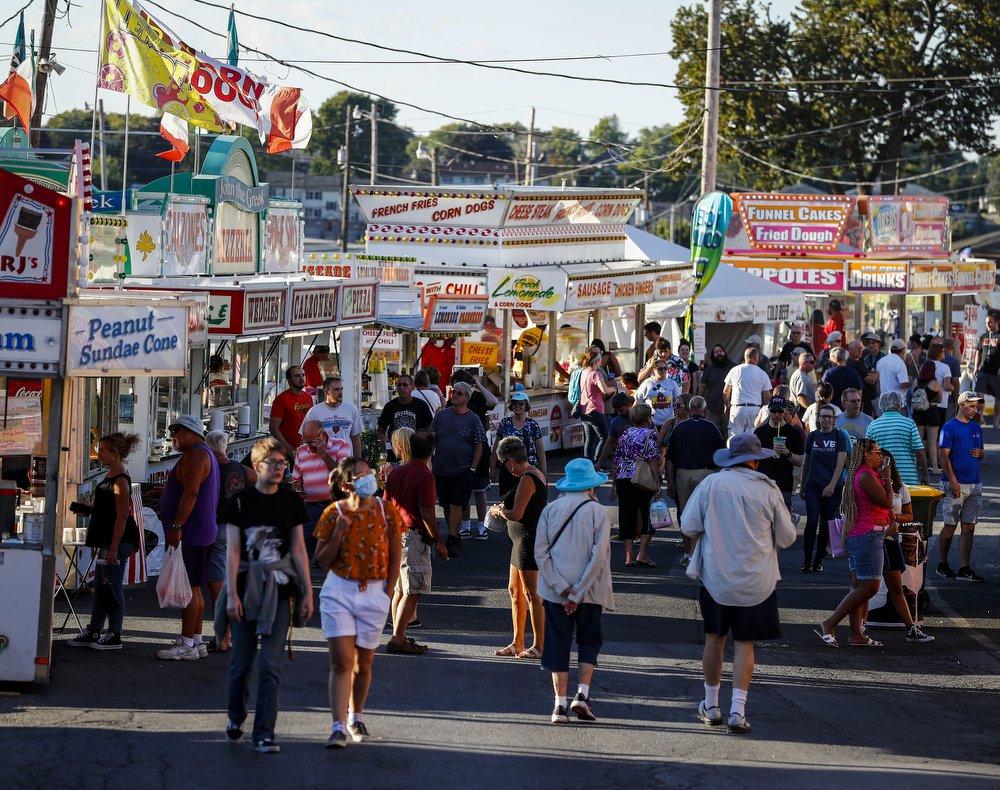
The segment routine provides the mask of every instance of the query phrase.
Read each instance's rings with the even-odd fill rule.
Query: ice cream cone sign
[[[37,236],[39,225],[43,217],[42,213],[35,211],[25,207],[21,207],[16,222],[14,229],[15,234],[18,238],[15,255],[20,255],[27,241]]]

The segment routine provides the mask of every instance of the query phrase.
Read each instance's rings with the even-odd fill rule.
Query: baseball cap
[[[204,426],[201,420],[193,415],[181,415],[171,422],[168,428],[176,426],[183,427],[195,433],[200,437],[204,437]]]
[[[829,307],[835,310],[841,310],[841,304],[838,299],[831,299],[829,303]]]
[[[511,402],[518,401],[530,402],[529,397],[526,392],[522,391],[516,391],[511,395],[510,400]]]
[[[769,410],[781,408],[779,409],[785,410],[790,407],[790,402],[784,398],[778,397],[772,397],[769,402],[768,406]]]
[[[984,402],[984,398],[972,391],[965,391],[960,394],[958,398],[958,404],[961,405],[970,402]]]
[[[755,344],[759,344],[763,343],[759,335],[754,334],[750,336],[744,341],[746,345]]]
[[[893,351],[902,350],[906,348],[906,342],[901,338],[894,338],[891,344],[891,348]]]
[[[330,347],[327,345],[315,345],[313,348],[314,353],[319,353],[321,354],[326,353],[330,353]]]

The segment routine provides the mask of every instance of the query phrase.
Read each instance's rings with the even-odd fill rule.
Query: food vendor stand
[[[70,582],[64,561],[64,525],[77,526],[77,518],[66,515],[68,502],[85,495],[84,480],[94,467],[96,439],[117,426],[118,399],[109,397],[106,382],[133,375],[178,374],[186,369],[188,329],[192,304],[167,293],[156,299],[108,294],[78,296],[78,282],[87,282],[89,233],[80,212],[80,201],[69,194],[56,192],[7,170],[0,170],[0,285],[0,371],[4,404],[0,433],[3,480],[0,484],[0,591],[6,604],[0,608],[0,681],[47,683],[50,669],[54,600],[60,581]],[[20,531],[14,520],[16,499],[22,500]]]

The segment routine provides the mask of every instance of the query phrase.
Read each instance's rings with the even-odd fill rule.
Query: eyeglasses
[[[288,463],[286,459],[281,459],[265,458],[260,463],[276,468],[282,467],[286,467]]]
[[[655,369],[660,372],[664,372],[668,369],[664,366],[657,366]]]

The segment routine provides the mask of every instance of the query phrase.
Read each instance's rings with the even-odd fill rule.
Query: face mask
[[[376,477],[372,472],[365,476],[354,480],[353,483],[357,495],[362,499],[374,496],[378,489]]]

